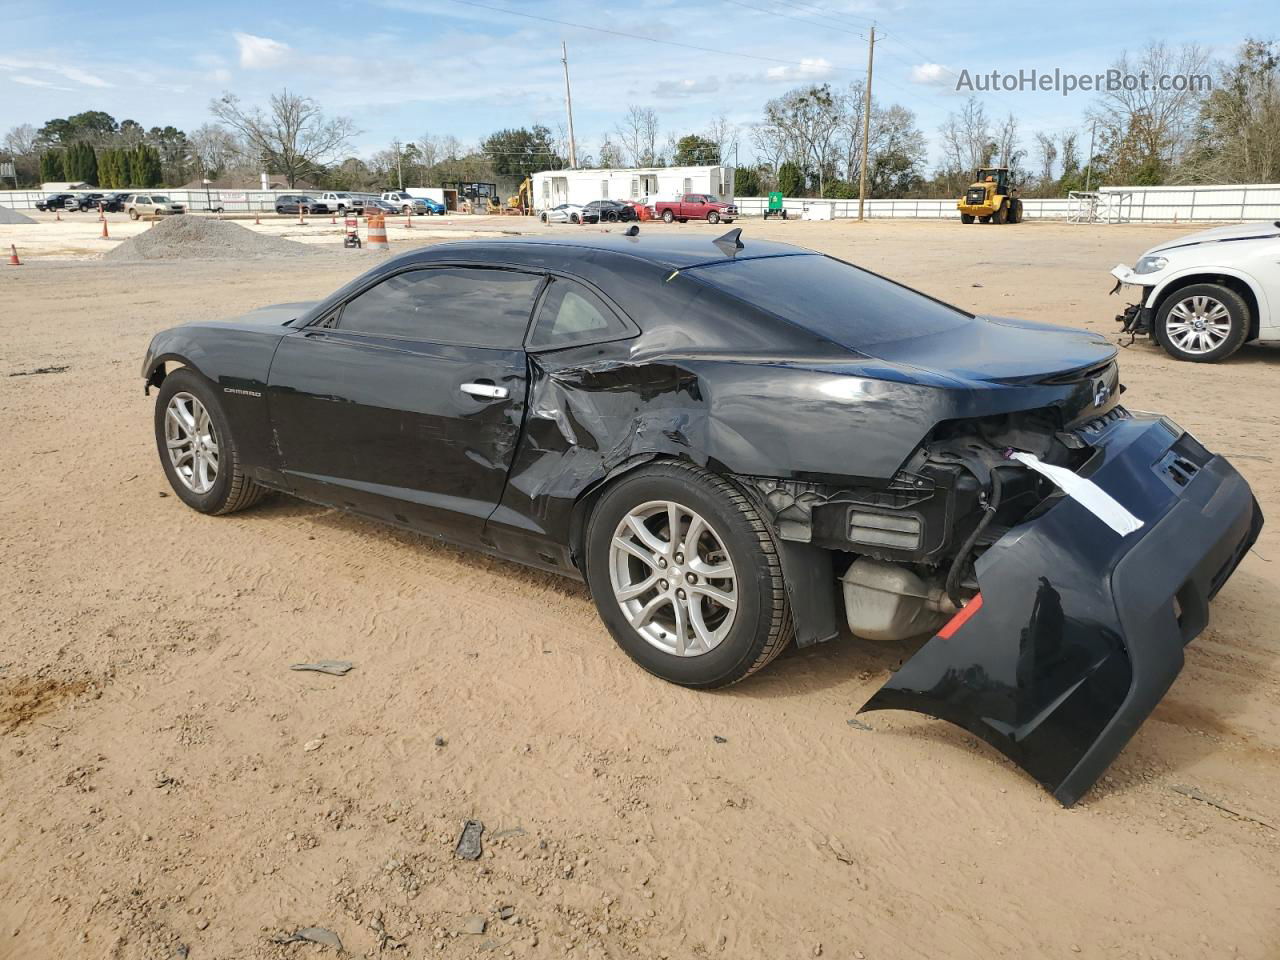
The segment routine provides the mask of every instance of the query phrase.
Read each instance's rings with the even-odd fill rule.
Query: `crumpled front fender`
[[[861,709],[907,709],[956,723],[994,746],[1048,789],[1066,807],[1076,802],[1117,756],[1174,681],[1183,664],[1183,647],[1207,626],[1209,602],[1257,538],[1263,517],[1246,481],[1225,459],[1210,455],[1196,440],[1162,417],[1127,415],[1092,429],[1097,452],[1083,472],[1143,521],[1143,528],[1121,537],[1075,500],[1063,498],[1043,514],[1008,531],[975,565],[980,593],[914,655]]]

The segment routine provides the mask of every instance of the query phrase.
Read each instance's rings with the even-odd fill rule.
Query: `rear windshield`
[[[720,290],[851,349],[917,336],[923,336],[962,327],[971,319],[970,315],[870,272],[825,255],[811,254],[722,261],[683,271]]]

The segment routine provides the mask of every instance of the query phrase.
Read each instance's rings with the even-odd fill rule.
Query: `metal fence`
[[[1104,187],[1088,193],[1074,192],[1067,198],[1023,199],[1023,217],[1028,220],[1066,220],[1072,222],[1115,223],[1182,223],[1257,220],[1280,220],[1280,183],[1226,186]],[[151,192],[163,194],[195,211],[221,207],[228,213],[273,211],[278,196],[300,192],[285,190],[206,191],[159,188]],[[953,219],[957,217],[955,197],[930,199],[874,199],[866,202],[865,216],[872,219]],[[858,200],[811,200],[795,198],[783,202],[790,217],[803,218],[806,209],[817,204],[829,205],[834,219],[857,218]],[[47,195],[45,191],[0,191],[0,205],[27,210]],[[743,216],[761,216],[769,205],[766,197],[744,197],[734,200]]]

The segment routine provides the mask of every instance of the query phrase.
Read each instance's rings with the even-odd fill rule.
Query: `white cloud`
[[[790,81],[810,79],[827,75],[832,71],[832,63],[824,58],[803,58],[798,65],[789,65],[772,67],[767,70],[766,77],[771,80],[781,80]]]
[[[237,32],[233,34],[239,49],[239,62],[241,67],[247,69],[269,69],[283,64],[290,57],[291,49],[288,45],[272,39],[245,33]]]
[[[660,97],[673,97],[690,96],[714,92],[718,90],[720,86],[718,78],[712,77],[706,77],[701,79],[665,80],[658,83],[653,89],[653,95]]]
[[[54,65],[38,61],[7,57],[0,57],[0,69],[9,70],[28,70],[51,73],[78,84],[101,88],[114,86],[95,74],[73,67]],[[35,78],[26,75],[26,80],[17,81],[36,86],[47,85],[39,82],[31,83]]]
[[[24,75],[13,75],[10,79],[16,83],[36,87],[55,88],[55,85],[51,82]]]
[[[954,84],[954,71],[943,64],[928,62],[913,66],[911,72],[911,81],[916,84],[946,87]]]

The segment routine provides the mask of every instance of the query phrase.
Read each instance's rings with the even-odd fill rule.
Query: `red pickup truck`
[[[664,222],[669,223],[678,220],[683,223],[691,219],[704,219],[710,223],[731,222],[738,216],[735,204],[718,200],[713,195],[699,194],[687,194],[675,201],[658,200],[654,204],[655,216],[661,217]]]

